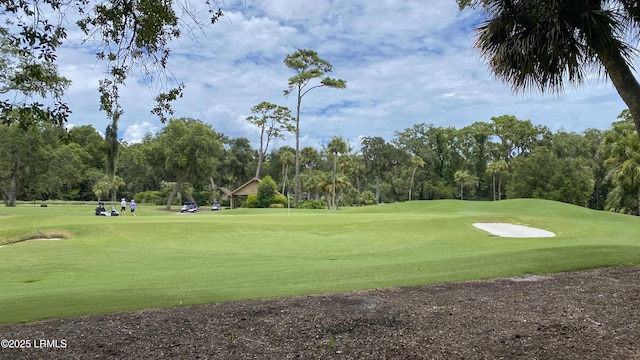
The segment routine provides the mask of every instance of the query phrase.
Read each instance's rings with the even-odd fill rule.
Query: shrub
[[[288,206],[288,204],[287,197],[283,195],[277,194],[275,194],[274,198],[272,201],[272,205],[274,204],[278,204],[283,206],[284,207]]]
[[[245,205],[248,208],[257,208],[258,206],[258,195],[254,194],[249,194],[251,195],[248,195],[246,200]]]
[[[265,208],[269,207],[272,203],[274,199],[276,192],[276,184],[274,180],[270,176],[266,176],[260,183],[258,186],[257,197],[257,206],[261,208]]]
[[[144,203],[157,205],[161,205],[162,203],[162,193],[159,191],[147,191],[143,192],[140,192],[136,193],[134,199],[135,199],[137,203]],[[127,199],[128,201],[131,199]]]
[[[298,208],[305,209],[324,209],[328,206],[325,200],[317,200],[309,199],[311,200],[306,200],[301,202],[298,204]]]
[[[268,207],[271,208],[284,208],[285,206],[279,203],[275,203],[273,204],[272,204]]]
[[[370,191],[366,191],[361,194],[361,200],[362,204],[367,205],[372,205],[376,203],[376,197],[374,193]]]
[[[448,199],[457,198],[456,193],[457,187],[453,186],[442,181],[439,181],[433,184],[427,182],[423,187],[423,193],[425,194],[425,198],[429,200],[444,199]]]

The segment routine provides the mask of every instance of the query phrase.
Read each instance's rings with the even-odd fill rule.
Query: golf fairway
[[[242,209],[182,214],[160,210],[156,207],[138,205],[139,216],[100,217],[93,214],[93,206],[51,206],[44,208],[24,205],[0,210],[0,263],[0,324],[91,314],[203,303],[333,292],[556,272],[625,264],[640,265],[640,218],[588,209],[550,201],[524,199],[494,202],[422,201],[335,210]],[[555,237],[522,239],[491,236],[472,225],[477,222],[502,222],[535,227],[556,233]],[[63,239],[12,242],[41,234],[60,234]]]

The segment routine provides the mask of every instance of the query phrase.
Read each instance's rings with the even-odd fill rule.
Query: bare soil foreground
[[[0,348],[0,359],[163,359],[285,359],[289,358],[324,359],[640,359],[640,267],[615,267],[546,276],[527,276],[518,278],[387,289],[347,293],[249,301],[142,311],[0,326],[0,339],[56,340],[59,348],[42,348],[14,349]]]

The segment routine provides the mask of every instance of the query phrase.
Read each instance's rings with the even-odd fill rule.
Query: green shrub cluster
[[[248,195],[246,200],[245,202],[245,206],[248,208],[258,208],[258,195],[256,194],[251,194],[249,195]]]
[[[283,207],[287,207],[288,205],[288,201],[286,196],[280,194],[276,194],[273,199],[272,201],[272,205],[275,204],[282,205]]]
[[[306,200],[299,202],[298,207],[298,208],[305,209],[325,209],[327,206],[327,202],[324,200],[317,200],[309,199],[311,200]]]
[[[161,191],[146,191],[142,192],[135,194],[134,198],[137,203],[141,203],[159,205],[163,205],[163,195]],[[128,202],[131,199],[127,199]]]
[[[285,206],[281,204],[277,203],[273,203],[275,204],[272,204],[268,207],[271,208],[284,208]]]
[[[257,199],[258,207],[263,208],[268,208],[274,201],[276,194],[276,183],[270,176],[266,176],[260,183],[258,186],[257,195]]]
[[[374,205],[376,202],[376,197],[374,193],[370,191],[366,191],[361,194],[361,203],[364,205]]]

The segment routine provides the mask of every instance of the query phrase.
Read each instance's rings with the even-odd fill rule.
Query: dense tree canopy
[[[548,129],[511,116],[494,117],[488,122],[477,122],[460,129],[421,124],[397,132],[390,142],[381,137],[366,137],[354,153],[338,135],[322,149],[303,148],[301,160],[306,170],[302,180],[302,188],[308,196],[301,205],[309,208],[369,204],[417,199],[462,199],[487,200],[521,197],[545,198],[595,208],[634,214],[639,214],[637,166],[640,150],[630,115],[625,111],[611,129],[604,131],[590,129],[580,134],[561,131],[552,134]],[[146,135],[141,143],[121,143],[120,164],[111,186],[105,178],[106,158],[103,135],[91,126],[72,128],[65,137],[60,128],[49,126],[31,127],[26,132],[17,124],[0,126],[0,187],[5,205],[13,206],[17,201],[40,200],[97,200],[95,190],[116,191],[118,197],[135,198],[140,202],[151,202],[169,207],[181,199],[205,203],[221,199],[220,187],[234,189],[253,177],[259,154],[246,138],[228,138],[197,119],[180,118],[170,120],[159,133]],[[272,150],[264,159],[263,173],[271,177],[285,193],[292,176],[288,170],[295,162],[295,150],[287,145]]]
[[[188,118],[170,119],[165,128],[158,134],[156,142],[148,148],[147,159],[162,175],[164,180],[175,184],[166,204],[167,209],[171,208],[174,196],[181,193],[184,184],[188,182],[206,181],[215,174],[219,166],[219,160],[223,155],[222,136],[209,126],[198,120]]]

